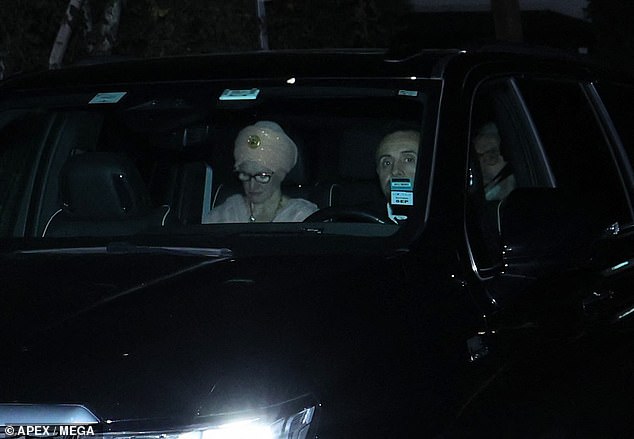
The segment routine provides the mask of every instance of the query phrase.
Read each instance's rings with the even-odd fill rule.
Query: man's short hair
[[[410,141],[416,145],[416,149],[418,149],[420,141],[420,130],[407,129],[405,130],[399,130],[391,132],[385,135],[381,140],[377,146],[375,153],[375,161],[378,161],[379,157],[379,152],[381,148],[386,142],[391,140],[400,138],[403,142]]]

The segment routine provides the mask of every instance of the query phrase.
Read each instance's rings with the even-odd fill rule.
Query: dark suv
[[[425,51],[404,56],[382,51],[319,51],[228,54],[83,66],[11,78],[0,84],[0,313],[1,334],[0,421],[5,437],[42,435],[44,426],[63,436],[99,434],[114,439],[437,437],[613,437],[633,434],[634,380],[632,322],[634,316],[633,247],[634,80],[573,56],[532,50],[495,47],[472,51]],[[304,213],[285,217],[280,212],[298,200]],[[287,148],[260,161],[261,148]]]

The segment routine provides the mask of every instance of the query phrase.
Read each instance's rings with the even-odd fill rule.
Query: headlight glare
[[[218,426],[219,427],[203,430],[201,432],[201,439],[238,439],[242,438],[247,439],[275,439],[270,427],[267,425],[262,424],[257,421],[245,421],[241,422],[236,422]]]
[[[280,418],[272,422],[262,418],[254,418],[210,426],[201,426],[191,427],[180,431],[147,433],[106,433],[103,439],[305,439],[314,416],[315,408],[314,406],[302,410],[286,418]]]

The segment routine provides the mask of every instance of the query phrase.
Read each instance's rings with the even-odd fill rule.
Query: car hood
[[[4,346],[0,398],[4,402],[84,404],[102,420],[134,422],[146,419],[180,419],[185,423],[198,417],[271,407],[309,394],[323,402],[336,399],[336,395],[351,395],[363,399],[373,393],[380,364],[391,341],[383,327],[389,323],[390,295],[384,293],[391,276],[383,258],[363,256],[287,256],[203,259],[168,255],[31,255],[7,260],[0,270],[0,278],[4,279],[3,334]]]

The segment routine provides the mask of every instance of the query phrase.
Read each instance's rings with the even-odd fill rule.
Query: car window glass
[[[630,165],[634,168],[634,125],[632,122],[634,119],[634,88],[629,86],[605,83],[598,83],[597,89],[615,127],[629,158]]]
[[[38,162],[37,158],[45,135],[50,127],[50,116],[39,112],[32,112],[25,110],[8,110],[0,113],[0,236],[10,236],[20,233],[19,229],[24,227],[26,210],[30,195],[29,191],[35,175],[34,171]]]
[[[7,236],[17,223],[16,214],[24,215],[21,236],[55,237],[127,236],[137,234],[165,234],[171,236],[194,233],[233,235],[246,228],[260,227],[270,232],[299,229],[302,221],[317,211],[329,209],[314,221],[334,235],[389,236],[420,205],[422,209],[426,200],[415,197],[414,192],[425,194],[429,178],[418,175],[419,163],[424,162],[429,173],[432,150],[422,146],[424,139],[432,139],[438,82],[421,80],[402,84],[382,84],[377,88],[341,85],[281,87],[255,83],[243,84],[174,84],[170,87],[149,85],[127,86],[116,92],[81,92],[56,95],[22,97],[3,100],[5,109],[36,106],[42,117],[50,122],[46,132],[25,129],[29,122],[0,125],[2,163],[3,217],[7,218],[2,236]],[[10,170],[22,167],[22,176],[31,175],[32,186],[17,183]],[[32,160],[27,145],[41,148],[41,161]],[[267,209],[258,209],[258,197],[277,200]],[[260,157],[260,151],[280,146],[287,149]],[[379,168],[377,153],[382,144],[384,159]],[[25,188],[30,202],[18,204]],[[224,205],[223,216],[213,216]]]
[[[467,179],[468,196],[467,201],[467,227],[472,251],[478,266],[489,267],[494,264],[499,256],[499,237],[497,215],[498,205],[517,187],[549,186],[549,170],[544,162],[538,142],[531,130],[530,124],[512,79],[506,78],[484,82],[478,89],[473,99],[469,148],[469,163]]]
[[[628,221],[629,215],[623,186],[611,152],[594,112],[579,83],[573,82],[522,79],[517,82],[545,149],[558,187],[583,206],[600,221],[608,225],[618,221]]]

